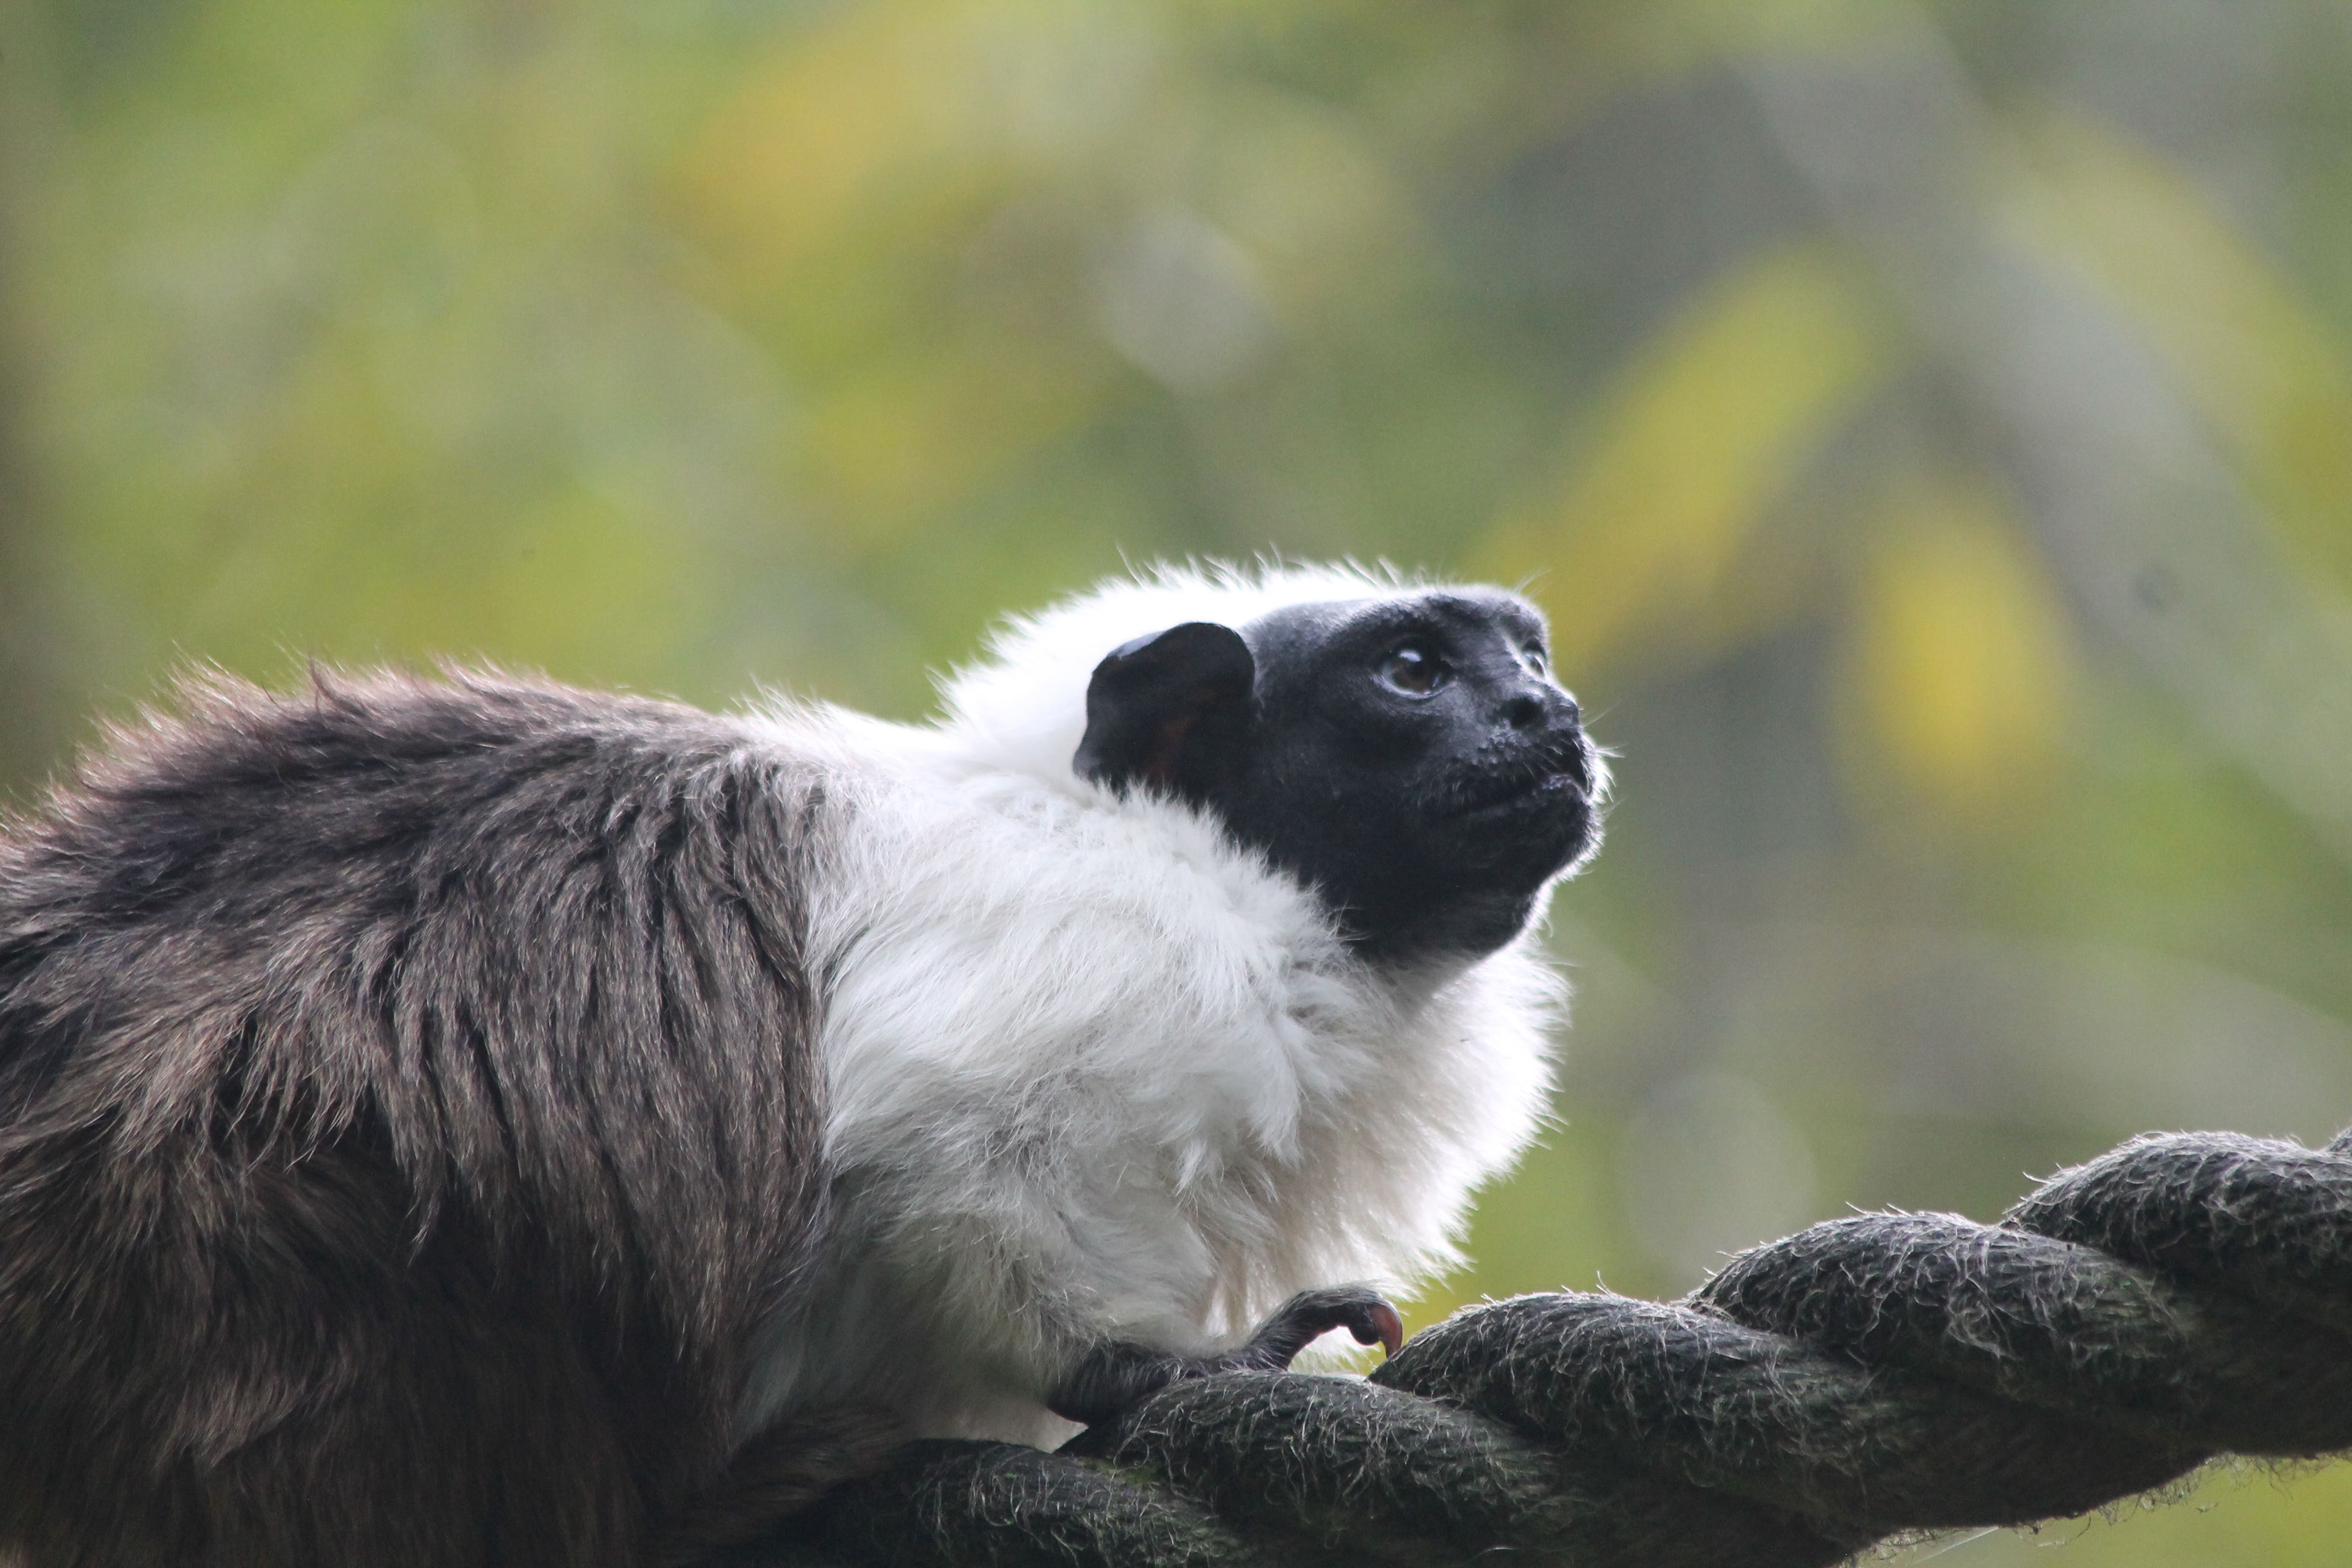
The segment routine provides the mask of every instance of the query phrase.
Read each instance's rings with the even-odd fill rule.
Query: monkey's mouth
[[[1581,743],[1458,778],[1443,805],[1444,815],[1459,819],[1509,816],[1530,810],[1590,809],[1591,768]]]

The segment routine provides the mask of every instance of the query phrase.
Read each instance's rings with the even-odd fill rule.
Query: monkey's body
[[[1079,777],[1069,758],[1106,745],[1087,671],[1127,637],[1206,608],[1254,625],[1281,605],[1383,591],[1358,575],[1124,584],[1021,628],[950,689],[949,719],[921,730],[806,709],[746,719],[489,679],[324,680],[289,699],[217,683],[119,746],[0,848],[0,1542],[38,1564],[623,1564],[642,1562],[759,1433],[771,1499],[855,1458],[815,1426],[831,1410],[880,1413],[907,1431],[1045,1438],[1117,1387],[1087,1369],[1207,1353],[1289,1292],[1353,1278],[1406,1278],[1444,1258],[1468,1191],[1517,1152],[1538,1114],[1549,980],[1516,943],[1466,952],[1427,943],[1383,959],[1271,845],[1240,842],[1261,785],[1160,784],[1173,744],[1223,721],[1198,692],[1154,719],[1161,749]],[[1547,829],[1513,921],[1590,837],[1571,836]],[[1593,773],[1555,744],[1512,797]],[[1263,679],[1250,713],[1282,710]]]
[[[377,680],[280,700],[225,689],[97,769],[64,808],[12,837],[0,880],[0,1519],[42,1564],[631,1563],[655,1514],[698,1487],[725,1457],[746,1340],[816,1219],[819,1122],[809,1054],[816,1010],[801,952],[803,826],[819,808],[805,769],[751,752],[723,724],[675,710],[509,687],[442,688]]]
[[[821,1036],[835,1201],[814,1289],[772,1331],[751,1390],[755,1415],[777,1404],[829,1403],[886,1388],[920,1429],[1037,1441],[1069,1431],[1037,1403],[1087,1349],[1107,1338],[1192,1351],[1232,1339],[1295,1290],[1347,1279],[1412,1277],[1448,1255],[1450,1231],[1469,1187],[1517,1152],[1540,1106],[1549,975],[1517,950],[1470,969],[1388,974],[1352,955],[1312,895],[1192,811],[1154,796],[1087,802],[981,763],[960,776],[935,755],[864,778],[846,800],[859,846],[853,875],[817,874],[808,951],[826,984]]]

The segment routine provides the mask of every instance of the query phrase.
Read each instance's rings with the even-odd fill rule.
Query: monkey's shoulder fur
[[[1005,632],[992,659],[955,678],[940,723],[906,727],[804,705],[734,717],[489,674],[319,676],[289,696],[208,677],[108,746],[0,840],[0,1534],[36,1563],[629,1563],[763,1431],[773,1497],[864,1458],[868,1411],[900,1431],[1046,1439],[1064,1430],[1040,1401],[1091,1348],[1115,1341],[1185,1350],[1222,1343],[1289,1291],[1344,1279],[1406,1279],[1446,1261],[1469,1190],[1516,1155],[1539,1116],[1554,982],[1520,942],[1474,963],[1381,966],[1356,952],[1313,891],[1185,801],[1074,776],[1090,669],[1108,649],[1151,627],[1394,587],[1333,572],[1219,577],[1177,573],[1114,586]]]

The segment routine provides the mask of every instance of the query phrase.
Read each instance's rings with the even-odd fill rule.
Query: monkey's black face
[[[1591,850],[1597,837],[1596,763],[1570,697],[1549,679],[1541,620],[1521,598],[1495,590],[1459,590],[1287,607],[1238,630],[1195,622],[1127,645],[1102,662],[1089,692],[1087,737],[1075,762],[1081,774],[1107,783],[1154,784],[1217,811],[1234,834],[1318,889],[1360,949],[1381,959],[1484,954],[1523,930],[1542,886]]]

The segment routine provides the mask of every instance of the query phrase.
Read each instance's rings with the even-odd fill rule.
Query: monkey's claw
[[[1333,1329],[1345,1328],[1360,1344],[1380,1343],[1389,1355],[1396,1352],[1404,1339],[1401,1317],[1394,1306],[1369,1287],[1351,1286],[1308,1290],[1293,1297],[1259,1326],[1244,1350],[1252,1365],[1269,1370],[1284,1370],[1307,1343]]]
[[[1367,1332],[1364,1324],[1351,1325],[1351,1331],[1360,1344],[1370,1344],[1376,1338],[1382,1347],[1384,1355],[1393,1355],[1401,1349],[1404,1336],[1401,1315],[1393,1305],[1383,1300],[1375,1304],[1369,1313],[1370,1332]]]

